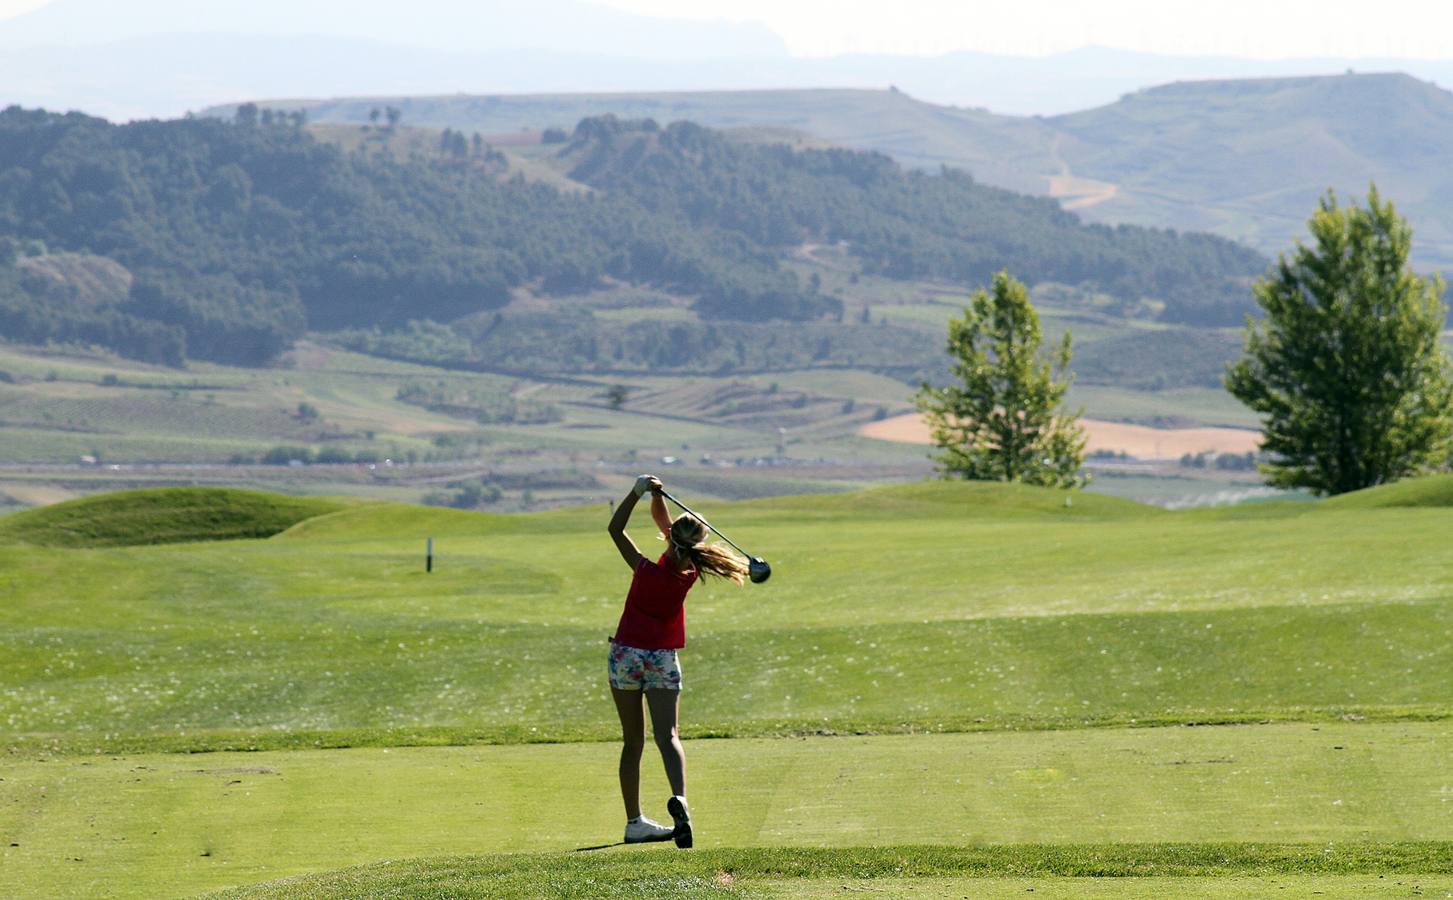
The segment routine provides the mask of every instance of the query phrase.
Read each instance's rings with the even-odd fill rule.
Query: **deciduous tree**
[[[1066,412],[1063,399],[1073,379],[1067,370],[1072,354],[1070,334],[1046,357],[1042,352],[1043,338],[1039,320],[1024,286],[1004,271],[994,277],[992,291],[978,290],[961,317],[949,321],[948,347],[955,383],[939,388],[923,383],[916,399],[940,451],[936,459],[943,476],[977,480],[1012,481],[1051,487],[1079,487],[1089,479],[1081,473],[1087,439],[1077,420],[1080,412]]]
[[[1309,223],[1313,246],[1298,244],[1254,290],[1266,318],[1247,321],[1245,356],[1227,370],[1226,386],[1233,395],[1264,418],[1264,450],[1271,459],[1260,467],[1274,486],[1308,489],[1319,494],[1339,494],[1388,482],[1445,465],[1453,422],[1453,378],[1438,339],[1447,317],[1441,278],[1420,278],[1407,265],[1413,232],[1390,202],[1383,202],[1374,186],[1365,206],[1341,206],[1329,191]]]

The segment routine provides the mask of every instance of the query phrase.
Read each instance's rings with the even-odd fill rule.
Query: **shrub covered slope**
[[[1174,321],[1221,323],[1249,308],[1243,286],[1266,263],[1260,256],[1221,239],[1145,229],[1085,226],[1053,204],[983,187],[961,172],[907,173],[882,155],[743,145],[694,125],[585,120],[565,149],[575,178],[597,190],[569,193],[500,170],[496,156],[380,158],[319,143],[292,117],[250,114],[229,122],[207,119],[113,125],[90,116],[10,109],[0,117],[0,328],[25,340],[90,340],[142,359],[175,363],[185,356],[258,365],[272,359],[307,329],[396,328],[411,320],[452,321],[503,307],[521,285],[556,297],[590,290],[606,281],[647,286],[691,299],[698,315],[707,319],[813,321],[841,311],[841,302],[781,264],[793,248],[810,241],[847,241],[866,271],[900,278],[935,277],[972,282],[1006,266],[1031,282],[1069,281],[1136,301],[1156,298]],[[87,304],[45,288],[16,269],[16,256],[51,251],[95,254],[125,267],[133,279],[124,297]]]

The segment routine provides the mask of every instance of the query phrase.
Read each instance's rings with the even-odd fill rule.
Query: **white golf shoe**
[[[629,843],[658,842],[672,839],[674,832],[674,828],[663,825],[643,816],[637,820],[628,822],[625,829],[624,842]]]

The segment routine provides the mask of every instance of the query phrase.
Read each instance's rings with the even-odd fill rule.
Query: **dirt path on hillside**
[[[1050,196],[1061,201],[1062,208],[1069,210],[1087,209],[1110,200],[1118,195],[1119,187],[1109,182],[1075,176],[1060,151],[1063,135],[1056,135],[1050,145],[1050,153],[1059,170],[1059,175],[1048,176]]]
[[[1247,429],[1210,427],[1178,429],[1162,429],[1091,419],[1080,419],[1088,435],[1087,449],[1092,452],[1098,450],[1127,454],[1138,459],[1176,459],[1187,453],[1196,454],[1206,451],[1240,454],[1256,451],[1260,444],[1261,433]],[[916,414],[909,414],[867,424],[858,433],[867,437],[904,443],[929,444],[931,439],[927,424]]]

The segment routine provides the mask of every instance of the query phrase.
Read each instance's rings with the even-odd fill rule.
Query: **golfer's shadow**
[[[596,851],[626,845],[631,842],[623,841],[619,842],[590,846],[576,848],[574,852],[585,852]],[[672,833],[651,839],[635,842],[644,844],[657,843],[661,843],[670,841],[675,837],[676,833],[674,830]]]

